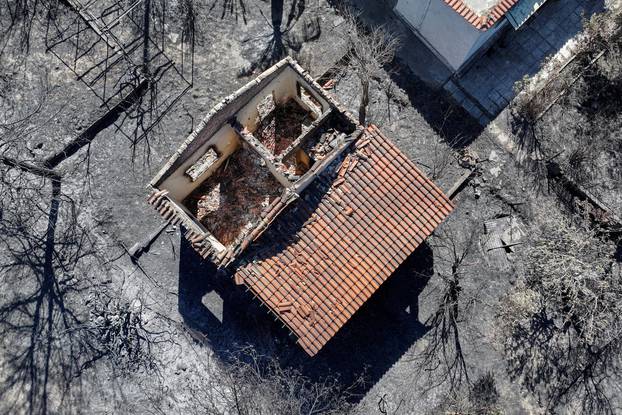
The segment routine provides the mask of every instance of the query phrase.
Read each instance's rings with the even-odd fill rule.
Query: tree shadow
[[[82,371],[96,360],[91,344],[85,338],[79,309],[68,300],[68,296],[88,290],[89,284],[79,273],[79,262],[95,254],[89,233],[77,223],[73,202],[61,192],[60,178],[53,178],[51,182],[51,190],[49,204],[45,199],[47,180],[43,179],[37,192],[42,203],[32,202],[30,215],[5,215],[0,222],[0,241],[3,255],[7,260],[0,266],[7,278],[3,282],[5,291],[0,308],[0,333],[5,340],[2,347],[6,362],[2,368],[2,385],[0,393],[3,402],[1,408],[32,413],[47,413],[51,410],[51,395],[58,397],[58,392],[63,396]],[[10,196],[8,190],[4,196]]]
[[[142,323],[143,303],[131,304],[122,300],[109,284],[111,280],[98,278],[100,271],[106,275],[100,241],[92,235],[93,228],[84,224],[79,203],[63,192],[61,178],[56,171],[23,162],[10,168],[26,172],[20,176],[13,175],[13,182],[4,187],[4,171],[0,171],[0,188],[3,194],[0,204],[0,266],[3,277],[0,281],[0,339],[0,413],[56,413],[61,409],[71,413],[83,403],[82,374],[106,357],[112,362],[111,372],[125,375],[140,369],[155,370],[151,349],[155,339]]]
[[[317,39],[321,33],[321,28],[319,19],[308,18],[304,20],[304,24],[302,33],[295,33],[293,29],[298,20],[301,18],[306,8],[306,0],[290,0],[289,9],[286,16],[284,16],[285,8],[284,0],[270,0],[270,19],[268,19],[260,9],[260,13],[265,20],[267,25],[272,29],[270,33],[257,38],[247,39],[242,43],[247,43],[259,39],[266,44],[265,45],[257,58],[246,68],[240,71],[238,77],[244,77],[249,76],[258,71],[263,71],[276,63],[283,58],[289,53],[296,53],[301,50],[303,43]]]
[[[222,361],[226,362],[236,350],[249,346],[261,353],[277,359],[283,366],[297,369],[314,381],[320,381],[329,375],[338,377],[343,385],[353,385],[363,374],[366,382],[355,392],[362,394],[374,385],[384,374],[426,331],[418,316],[418,297],[433,273],[433,252],[427,244],[421,245],[355,314],[315,357],[311,358],[298,346],[285,328],[245,289],[235,285],[229,275],[217,272],[215,267],[201,258],[186,240],[182,238],[180,250],[179,291],[179,311],[187,325],[205,335],[205,340]],[[221,299],[221,305],[214,303],[213,298]]]
[[[526,325],[515,327],[505,346],[507,357],[508,371],[512,380],[521,382],[529,392],[534,394],[545,408],[547,413],[555,413],[563,410],[568,405],[580,407],[582,413],[591,413],[614,414],[618,408],[617,391],[619,364],[619,353],[622,347],[622,339],[616,336],[601,344],[587,347],[577,340],[577,335],[567,325],[563,327],[543,309],[532,315]]]
[[[211,12],[215,9],[217,5],[220,5],[220,18],[223,19],[227,18],[229,16],[234,16],[236,23],[240,17],[243,20],[244,24],[247,24],[247,10],[246,5],[244,0],[214,0],[210,6],[209,11]]]
[[[24,52],[23,56],[27,55],[30,49],[33,28],[36,27],[36,23],[37,14],[42,12],[42,5],[38,2],[18,1],[16,2],[8,2],[1,8],[0,15],[1,28],[0,31],[0,56],[2,56],[9,45],[11,41],[15,41],[20,49]]]
[[[101,107],[111,111],[124,101],[128,104],[121,115],[115,121],[116,131],[126,137],[131,143],[133,161],[137,155],[137,151],[142,150],[148,163],[150,151],[149,138],[153,130],[159,128],[160,121],[167,116],[178,102],[193,85],[195,30],[195,11],[190,0],[182,0],[172,7],[166,5],[166,0],[151,0],[143,2],[141,7],[120,2],[112,2],[106,7],[99,8],[95,1],[81,7],[68,2],[50,2],[45,31],[45,48],[60,60],[101,102]]]

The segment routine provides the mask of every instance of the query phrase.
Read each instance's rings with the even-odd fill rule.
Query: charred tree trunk
[[[367,109],[369,102],[369,81],[370,80],[366,79],[361,81],[362,87],[362,92],[361,99],[359,107],[359,123],[364,126],[366,123]]]

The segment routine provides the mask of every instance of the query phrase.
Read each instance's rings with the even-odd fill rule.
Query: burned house
[[[152,190],[149,201],[166,220],[184,227],[186,237],[201,256],[232,272],[236,284],[244,285],[288,327],[308,354],[315,355],[399,266],[434,230],[452,212],[452,203],[429,179],[373,125],[365,129],[325,91],[292,58],[286,58],[223,101],[212,110],[150,183]]]

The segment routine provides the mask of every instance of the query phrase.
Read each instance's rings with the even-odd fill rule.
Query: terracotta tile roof
[[[452,211],[453,205],[437,186],[432,182],[374,126],[371,126],[302,192],[299,199],[284,210],[266,231],[248,250],[234,276],[236,283],[246,285],[298,337],[298,342],[309,355],[315,355],[392,274],[396,269],[434,230]]]
[[[465,3],[464,0],[444,0],[445,2],[475,27],[480,30],[486,30],[490,28],[508,12],[519,0],[501,0],[492,8],[486,13],[482,15],[478,14]]]

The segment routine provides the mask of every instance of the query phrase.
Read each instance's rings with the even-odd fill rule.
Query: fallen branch
[[[142,254],[147,251],[152,244],[159,236],[170,224],[166,222],[154,231],[146,238],[142,241],[136,243],[127,251],[132,261],[135,262],[139,259]]]

